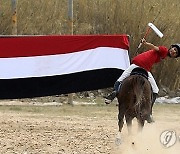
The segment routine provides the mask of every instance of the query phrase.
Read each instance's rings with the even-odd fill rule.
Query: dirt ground
[[[127,131],[126,124],[123,128],[121,136],[122,144],[117,145],[115,141],[118,130],[117,121],[117,115],[118,111],[116,106],[113,104],[108,106],[104,105],[74,105],[76,106],[64,105],[44,106],[21,104],[15,103],[13,106],[11,101],[8,105],[2,104],[0,106],[0,153],[3,154],[57,154],[102,154],[100,153],[109,154],[153,154],[179,154],[180,148],[180,139],[178,138],[180,135],[180,105],[155,105],[154,110],[154,117],[156,122],[152,124],[146,124],[142,133],[137,133],[137,124],[135,119],[133,122],[133,133],[130,137]],[[166,130],[173,130],[176,134],[176,143],[172,146],[168,148],[163,145],[160,141],[160,134]]]

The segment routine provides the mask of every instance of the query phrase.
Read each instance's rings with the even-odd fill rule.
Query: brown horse
[[[136,117],[138,122],[139,130],[142,130],[143,127],[145,122],[150,115],[151,113],[151,109],[152,99],[151,94],[152,96],[151,86],[148,80],[143,76],[138,74],[134,74],[125,79],[122,84],[121,88],[117,96],[119,104],[119,110],[118,119],[119,131],[121,132],[124,123],[123,120],[125,115],[125,117],[128,129],[128,132],[131,133],[132,120]]]

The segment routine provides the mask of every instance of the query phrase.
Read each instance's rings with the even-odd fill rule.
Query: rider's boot
[[[106,105],[107,104],[111,104],[109,103],[112,102],[117,95],[120,88],[122,84],[122,82],[120,81],[116,81],[114,85],[114,91],[113,89],[112,93],[105,97],[107,100],[105,100]]]
[[[153,93],[152,98],[151,112],[150,116],[147,118],[147,122],[150,123],[155,122],[152,115],[152,109],[156,99],[158,95],[157,93]]]

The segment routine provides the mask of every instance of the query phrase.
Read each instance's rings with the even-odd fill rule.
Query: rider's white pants
[[[138,67],[140,67],[134,64],[131,64],[122,74],[117,81],[121,81],[122,83],[123,80],[129,76],[130,76],[130,74],[134,68]],[[159,89],[154,78],[150,72],[148,72],[148,79],[152,87],[153,93],[158,93],[159,91]]]

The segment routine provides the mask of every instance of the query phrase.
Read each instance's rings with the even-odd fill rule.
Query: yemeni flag
[[[114,83],[126,68],[130,65],[128,52],[129,46],[128,35],[99,35],[61,36],[57,36],[18,36],[14,37],[12,36],[0,37],[0,99],[19,98],[23,98],[55,95],[100,89],[110,87],[112,87]]]

